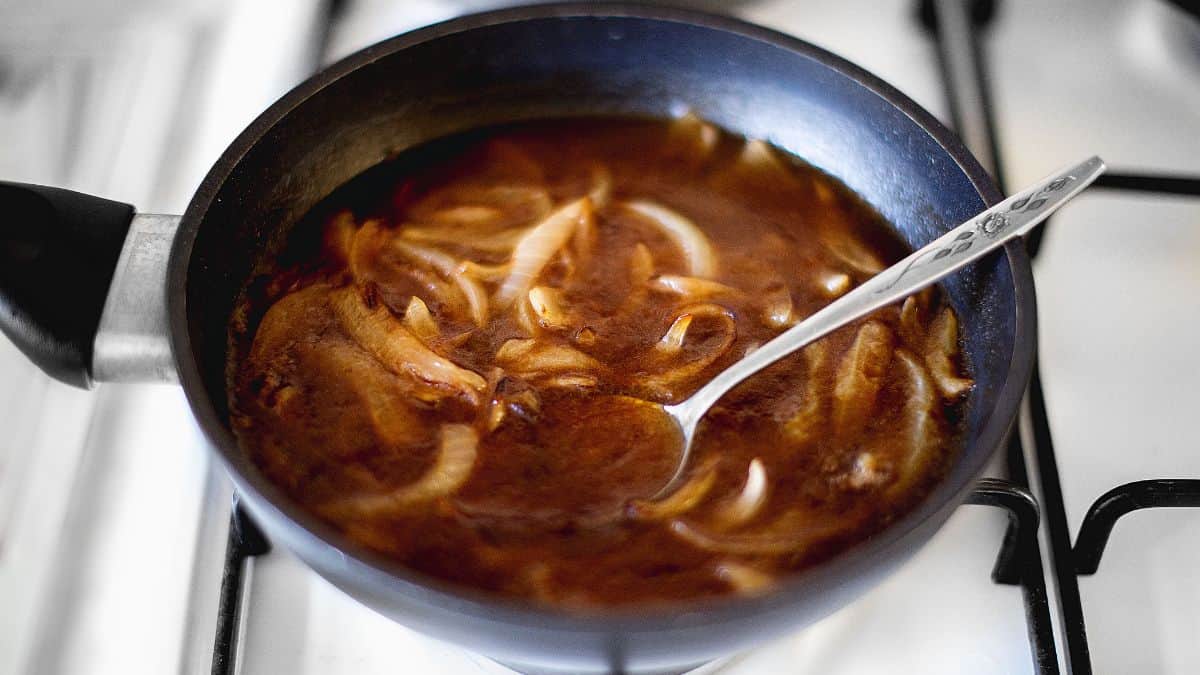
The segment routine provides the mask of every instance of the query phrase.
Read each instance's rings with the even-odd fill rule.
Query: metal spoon
[[[669,482],[653,498],[661,498],[675,489],[685,472],[698,424],[710,407],[732,388],[760,370],[833,331],[882,307],[902,299],[989,253],[1013,238],[1024,235],[1095,180],[1106,168],[1100,157],[1092,157],[1078,164],[1057,172],[975,216],[872,278],[776,337],[717,375],[686,400],[663,409],[678,424],[683,436],[683,447],[677,468]]]

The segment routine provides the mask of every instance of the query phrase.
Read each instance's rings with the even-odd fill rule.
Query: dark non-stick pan
[[[965,352],[977,384],[968,402],[967,431],[959,459],[945,479],[916,509],[874,537],[815,568],[796,575],[765,596],[712,601],[675,609],[578,614],[484,596],[421,576],[352,543],[301,509],[262,477],[240,450],[229,428],[224,372],[231,307],[257,260],[274,249],[303,214],[337,187],[393,154],[431,139],[480,126],[522,119],[603,114],[668,116],[687,108],[732,131],[769,140],[841,179],[889,219],[909,243],[917,247],[999,199],[998,191],[958,139],[904,95],[862,69],[799,40],[731,19],[634,5],[572,4],[510,9],[449,21],[371,46],[326,69],[284,96],[244,130],[211,169],[181,219],[134,215],[132,207],[64,191],[9,184],[0,189],[0,322],[11,339],[51,375],[82,387],[99,380],[179,379],[197,419],[254,517],[270,539],[291,549],[319,573],[365,604],[417,630],[467,646],[524,670],[543,672],[670,672],[733,652],[826,616],[875,584],[928,540],[963,498],[1011,426],[1030,370],[1035,312],[1029,261],[1017,244],[947,279],[944,286],[961,320]]]

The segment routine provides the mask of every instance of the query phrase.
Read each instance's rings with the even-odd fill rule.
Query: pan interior
[[[516,22],[501,22],[408,45],[404,37],[356,57],[309,85],[306,99],[293,94],[266,113],[233,146],[206,181],[185,220],[183,238],[192,238],[184,289],[191,354],[216,420],[228,427],[225,381],[229,322],[235,299],[262,258],[278,251],[295,222],[333,190],[378,163],[418,144],[465,130],[519,120],[586,115],[672,116],[690,110],[733,132],[770,141],[841,180],[887,218],[910,245],[919,246],[985,207],[978,190],[956,160],[913,117],[858,81],[856,74],[833,68],[822,59],[722,29],[662,19],[627,17],[550,16]],[[970,457],[992,453],[977,442],[1003,389],[1015,348],[1017,301],[1007,258],[997,254],[947,279],[944,286],[961,322],[966,359],[977,384],[968,403],[964,453]],[[952,470],[947,482],[964,485],[979,457]],[[220,448],[235,466],[243,467],[232,441]]]

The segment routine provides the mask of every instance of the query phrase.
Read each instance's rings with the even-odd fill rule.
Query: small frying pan
[[[354,544],[283,496],[245,457],[230,430],[224,372],[230,310],[258,260],[277,250],[299,218],[337,187],[384,159],[428,140],[481,126],[526,119],[603,114],[670,116],[686,108],[734,132],[771,141],[843,181],[883,214],[915,248],[999,200],[997,189],[956,137],[904,95],[860,68],[802,41],[732,19],[672,9],[586,3],[509,9],[453,20],[376,44],[337,63],[292,90],[254,121],[215,163],[181,218],[134,215],[133,207],[51,188],[5,184],[0,189],[0,324],[12,340],[50,375],[82,387],[101,380],[178,379],[203,430],[266,536],[292,550],[319,573],[363,603],[413,628],[473,649],[524,670],[539,672],[675,672],[771,638],[828,615],[872,586],[924,544],[962,500],[1012,425],[1031,367],[1035,314],[1030,264],[1021,246],[1013,245],[946,279],[944,288],[961,321],[965,355],[977,384],[967,404],[966,435],[956,463],[942,482],[919,506],[874,537],[784,582],[766,596],[699,602],[671,610],[648,608],[584,615],[483,595],[427,578]]]

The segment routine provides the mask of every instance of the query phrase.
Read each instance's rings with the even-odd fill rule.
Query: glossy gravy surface
[[[965,394],[971,386],[959,357],[956,319],[936,291],[926,291],[829,336],[750,379],[720,402],[702,423],[687,480],[673,495],[649,502],[670,475],[679,449],[677,434],[654,404],[682,401],[716,373],[900,257],[905,250],[879,216],[834,179],[770,148],[687,117],[672,121],[601,119],[542,121],[472,132],[413,150],[351,182],[311,213],[276,259],[247,289],[231,330],[230,392],[234,431],[258,467],[293,498],[355,540],[436,578],[493,592],[571,607],[602,607],[765,592],[784,575],[822,560],[877,532],[921,498],[951,463]]]

